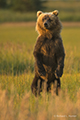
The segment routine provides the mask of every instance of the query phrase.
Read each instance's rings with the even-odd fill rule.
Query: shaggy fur
[[[61,23],[58,17],[58,11],[56,10],[50,13],[43,13],[42,11],[38,11],[37,14],[37,18],[36,29],[39,34],[34,50],[33,55],[34,53],[35,61],[35,76],[32,83],[31,87],[32,91],[35,96],[37,95],[37,90],[39,95],[41,90],[42,92],[42,82],[46,81],[47,85],[47,91],[49,91],[51,86],[51,83],[54,83],[56,79],[57,81],[57,88],[60,88],[61,84],[60,86],[60,77],[61,77],[63,73],[64,63],[64,59],[65,55],[62,41],[60,34],[62,27]],[[40,79],[40,88],[38,92],[38,82]]]

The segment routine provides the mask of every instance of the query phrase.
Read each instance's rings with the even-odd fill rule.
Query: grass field
[[[43,92],[41,96],[37,98],[35,98],[31,92],[30,86],[34,76],[34,65],[33,50],[35,42],[36,42],[37,34],[35,31],[35,23],[28,23],[30,24],[20,23],[11,24],[7,23],[9,24],[1,24],[0,27],[0,120],[42,120],[40,119],[47,120],[58,120],[56,119],[63,120],[72,120],[70,119],[76,120],[80,120],[80,46],[80,27],[79,25],[75,26],[74,24],[70,26],[70,24],[66,26],[69,23],[63,24],[63,28],[62,33],[61,33],[65,50],[66,55],[65,62],[64,73],[61,79],[61,83],[62,83],[61,87],[62,89],[60,95],[61,96],[55,96],[52,91],[51,94],[48,94]]]

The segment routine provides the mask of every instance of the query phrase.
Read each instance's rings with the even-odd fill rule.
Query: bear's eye
[[[42,21],[46,20],[46,18],[45,16],[42,20]]]
[[[51,22],[52,21],[49,17],[48,21]]]

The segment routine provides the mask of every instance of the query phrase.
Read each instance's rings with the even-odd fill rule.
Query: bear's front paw
[[[55,76],[57,79],[61,76],[59,76],[59,71],[57,69],[55,72]]]
[[[58,73],[55,73],[55,77],[58,79],[59,78],[57,74]]]
[[[49,80],[45,77],[47,76],[40,76],[43,80],[47,82]]]
[[[55,71],[55,76],[56,78],[60,78],[62,76],[63,72],[58,70]]]

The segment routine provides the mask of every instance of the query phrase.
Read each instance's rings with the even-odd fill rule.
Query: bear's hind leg
[[[37,77],[35,76],[32,83],[31,88],[32,92],[35,96],[39,96],[41,91],[42,83],[42,79],[39,77]]]
[[[37,84],[38,78],[39,77],[35,76],[32,83],[31,88],[32,92],[36,97],[37,93]]]
[[[60,78],[55,78],[51,84],[48,88],[48,91],[51,91],[53,95],[59,95],[61,86]]]
[[[58,96],[60,93],[61,85],[60,78],[56,79],[57,82],[56,93]]]

